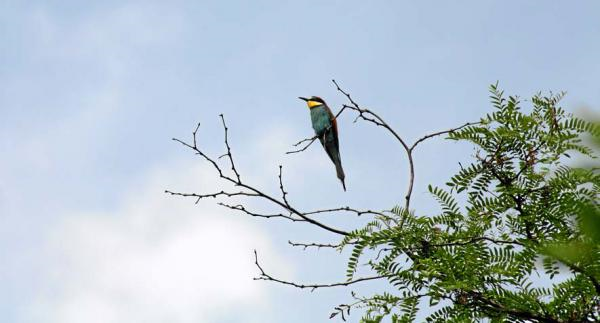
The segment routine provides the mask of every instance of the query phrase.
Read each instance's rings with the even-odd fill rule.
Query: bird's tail
[[[337,177],[339,178],[342,183],[342,184],[344,191],[346,191],[345,180],[345,175],[342,167],[341,160],[339,152],[339,148],[338,148],[334,145],[328,144],[324,144],[324,147],[328,155],[334,164],[336,168]],[[324,140],[321,138],[319,138],[322,144],[324,143]]]
[[[337,176],[340,180],[343,186],[344,191],[346,191],[345,180],[345,176],[341,163],[341,161],[338,154],[337,158],[334,159],[334,162],[336,169]]]

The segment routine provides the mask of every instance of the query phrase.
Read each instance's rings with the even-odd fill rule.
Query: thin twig
[[[348,206],[343,207],[326,209],[324,209],[303,213],[306,215],[310,215],[322,213],[327,213],[343,211],[355,213],[358,216],[369,214],[375,215],[386,216],[384,213],[376,211],[370,210],[360,210],[352,208]]]
[[[361,282],[380,279],[387,278],[390,276],[375,276],[359,278],[353,280],[342,282],[326,284],[299,284],[294,282],[282,280],[274,277],[266,273],[259,263],[257,253],[254,249],[255,260],[255,264],[260,271],[260,276],[253,279],[256,280],[262,280],[271,281],[291,286],[298,288],[303,289],[307,288],[313,291],[319,288],[327,288],[336,287],[347,286]]]
[[[303,147],[303,148],[286,152],[286,154],[290,154],[297,153],[301,152],[305,150],[314,143],[314,142],[318,137],[316,134],[315,136],[301,140],[292,146],[296,147],[305,142],[310,142]],[[341,114],[346,108],[347,107],[342,107],[338,113],[334,116],[333,120],[335,121]],[[328,130],[329,128],[325,129]]]
[[[410,211],[410,202],[414,185],[415,173],[413,155],[412,153],[414,148],[423,141],[436,136],[455,131],[470,125],[476,124],[478,123],[467,123],[459,127],[426,135],[420,138],[409,147],[407,144],[393,128],[376,113],[368,109],[361,108],[356,101],[354,101],[349,93],[343,90],[335,80],[332,80],[338,91],[345,95],[351,104],[351,105],[343,104],[343,109],[347,108],[359,112],[356,120],[361,119],[382,127],[389,131],[398,141],[402,146],[406,152],[409,165],[409,180],[407,192],[405,196],[405,209]]]
[[[472,125],[480,124],[482,122],[468,122],[458,127],[446,130],[440,131],[434,133],[428,134],[416,140],[410,148],[411,153],[417,145],[422,142],[433,137],[445,134],[451,133],[453,132]]]
[[[197,198],[196,203],[197,204],[201,199],[206,198],[215,198],[219,196],[233,197],[234,196],[245,196],[256,197],[261,195],[259,195],[254,193],[242,192],[228,192],[222,191],[213,193],[205,194],[188,193],[174,192],[169,190],[165,190],[165,193],[176,196],[189,197],[193,197]]]
[[[193,132],[193,145],[189,144],[182,140],[175,138],[172,139],[178,142],[186,147],[191,149],[205,160],[210,163],[222,179],[244,189],[246,189],[250,192],[233,193],[236,195],[242,195],[258,197],[267,200],[297,216],[306,222],[319,227],[327,231],[341,235],[348,236],[348,232],[332,227],[313,219],[302,212],[294,208],[285,200],[280,200],[270,195],[251,185],[241,182],[237,176],[233,178],[225,174],[215,160],[210,157],[198,148],[196,135],[200,125],[199,123]],[[193,197],[197,198],[196,203],[200,199],[207,197],[225,196],[230,197],[224,192],[218,192],[216,193],[203,195],[190,193],[178,193],[170,191],[165,192],[174,195]],[[232,162],[231,164],[234,169],[234,173],[238,173],[235,169],[235,164]],[[224,118],[222,118],[223,125],[226,127]],[[234,156],[230,155],[232,160]]]
[[[292,221],[293,222],[303,222],[306,220],[292,217],[292,216],[285,215],[281,213],[277,214],[263,214],[252,212],[248,210],[242,205],[240,204],[236,205],[232,205],[220,202],[217,204],[230,209],[240,211],[254,217],[271,218],[284,218]]]
[[[340,244],[331,244],[311,243],[300,243],[296,242],[288,241],[288,244],[295,247],[302,247],[305,251],[307,248],[314,247],[319,249],[324,248],[337,248],[341,246]]]
[[[352,98],[350,94],[341,89],[337,82],[334,80],[332,80],[336,87],[338,91],[345,95],[353,106],[345,105],[344,104],[344,108],[348,108],[357,111],[359,114],[358,118],[362,118],[363,120],[371,122],[386,129],[397,139],[404,149],[406,151],[409,163],[409,184],[407,192],[405,196],[405,208],[408,210],[410,206],[410,200],[412,192],[414,179],[414,164],[411,152],[408,145],[406,143],[398,134],[395,130],[391,127],[380,117],[375,113],[367,109],[362,109]]]
[[[227,153],[226,154],[229,158],[231,164],[231,168],[235,175],[237,179],[237,183],[241,185],[241,180],[240,175],[236,169],[232,155],[230,146],[228,142],[228,126],[227,128],[225,121],[224,116],[225,115],[221,114],[219,116],[221,117],[223,126],[224,128],[224,141],[227,149]]]
[[[311,138],[307,138],[302,140],[292,146],[296,147],[302,143],[308,141],[309,143],[304,146],[305,147],[299,149],[286,152],[286,154],[290,154],[297,153],[301,152],[307,149],[318,137],[316,135]]]
[[[278,174],[279,182],[280,186],[279,187],[282,194],[282,197],[285,204],[289,209],[290,205],[286,197],[288,193],[284,188],[282,178],[282,165],[279,165],[279,176]]]

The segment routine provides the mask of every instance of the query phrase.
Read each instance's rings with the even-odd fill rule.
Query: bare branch
[[[331,227],[326,225],[307,216],[303,213],[290,206],[284,202],[282,202],[275,198],[270,196],[255,188],[242,183],[241,186],[249,189],[257,193],[261,197],[274,203],[278,205],[303,219],[307,222],[322,228],[328,231],[342,235],[347,236],[348,232]]]
[[[229,158],[231,166],[231,168],[235,175],[237,179],[237,183],[241,185],[241,179],[239,174],[235,166],[234,161],[232,155],[230,146],[228,142],[228,127],[227,127],[225,122],[224,115],[220,114],[224,130],[224,141],[227,149],[227,153],[226,154]]]
[[[314,141],[319,137],[315,135],[315,136],[301,140],[292,146],[296,147],[305,142],[309,142],[308,144],[303,147],[303,148],[286,152],[286,154],[290,154],[297,153],[301,152],[305,150],[310,146],[312,145]],[[344,106],[335,116],[334,119],[335,121],[347,107]]]
[[[337,90],[346,96],[350,102],[351,102],[352,106],[347,105],[343,105],[343,108],[351,109],[359,113],[359,117],[367,121],[371,122],[388,130],[402,145],[406,151],[410,150],[408,146],[402,138],[397,134],[395,130],[386,123],[382,118],[372,111],[368,109],[363,109],[351,98],[350,94],[341,89],[337,82],[334,80],[332,80],[336,86]]]
[[[222,179],[244,189],[248,190],[248,192],[242,192],[230,193],[222,191],[215,193],[202,195],[193,193],[180,193],[166,190],[165,193],[187,197],[197,197],[196,204],[201,198],[222,196],[229,197],[241,195],[262,198],[271,202],[288,211],[290,215],[294,214],[306,222],[319,227],[327,231],[346,236],[348,232],[338,229],[332,227],[315,220],[294,208],[289,204],[285,196],[288,192],[285,192],[283,201],[263,192],[254,186],[241,182],[234,165],[232,153],[226,138],[225,146],[229,148],[227,155],[230,159],[231,164],[235,174],[236,178],[226,175],[215,160],[210,157],[198,148],[196,135],[200,124],[198,124],[193,133],[193,145],[185,142],[179,139],[174,138],[172,139],[191,149],[210,163]],[[283,187],[280,172],[280,186]],[[223,116],[223,127],[226,127]]]
[[[284,218],[292,221],[293,222],[303,222],[306,220],[292,217],[292,216],[281,214],[283,213],[275,214],[263,214],[252,212],[248,210],[242,205],[241,204],[235,205],[230,205],[225,203],[219,202],[217,204],[230,209],[240,211],[254,217],[271,218]]]
[[[407,193],[405,196],[405,209],[409,210],[414,180],[414,164],[411,151],[409,147],[393,128],[388,125],[384,120],[375,113],[367,109],[362,109],[352,98],[350,94],[341,89],[336,80],[331,80],[336,86],[337,90],[346,96],[352,105],[353,106],[344,105],[344,108],[349,108],[359,113],[358,118],[368,121],[389,131],[400,143],[406,152],[409,164],[409,183]]]
[[[278,177],[279,177],[280,190],[282,193],[282,197],[285,204],[289,209],[290,205],[288,201],[286,195],[287,197],[288,192],[286,192],[283,185],[282,176],[282,165],[279,165],[279,173]]]
[[[355,121],[359,119],[362,119],[384,128],[394,136],[402,146],[406,152],[409,165],[409,180],[407,192],[405,196],[405,209],[410,211],[410,201],[412,194],[414,183],[415,175],[413,155],[412,154],[414,148],[420,143],[430,138],[455,131],[470,125],[476,124],[478,123],[467,123],[462,126],[426,135],[420,138],[409,147],[407,144],[393,128],[376,113],[368,109],[361,108],[356,101],[354,101],[349,93],[343,90],[335,80],[332,80],[338,91],[345,95],[351,104],[352,105],[343,105],[343,109],[347,108],[356,111],[358,115]]]
[[[228,179],[228,177],[224,175],[221,169],[216,162],[201,151],[197,148],[196,143],[196,133],[198,129],[197,127],[196,129],[193,133],[193,146],[181,140],[176,138],[172,138],[172,140],[178,142],[187,147],[195,151],[198,155],[202,156],[205,160],[212,164],[212,165],[218,173],[220,177],[224,179]],[[201,126],[199,122],[198,127]]]
[[[253,197],[260,196],[260,195],[252,193],[244,192],[228,192],[222,191],[214,193],[207,194],[185,193],[175,192],[167,190],[165,190],[165,193],[172,195],[186,197],[193,197],[197,198],[196,203],[197,204],[201,199],[208,198],[215,198],[219,196],[233,197],[234,196],[255,196]]]
[[[324,248],[337,248],[341,246],[341,244],[331,244],[311,243],[300,243],[296,242],[288,241],[288,244],[295,247],[302,247],[305,251],[307,248],[314,247],[319,249]]]
[[[326,288],[346,286],[352,285],[361,282],[380,279],[387,278],[390,276],[375,276],[359,278],[352,280],[344,282],[333,283],[327,284],[300,284],[293,282],[282,280],[274,277],[266,273],[259,263],[257,253],[254,249],[255,260],[255,264],[260,271],[260,276],[253,279],[256,280],[262,280],[271,281],[291,286],[298,288],[303,289],[307,288],[313,291],[319,288]]]
[[[292,146],[296,147],[305,142],[309,142],[304,147],[299,149],[286,152],[286,154],[290,154],[297,153],[301,152],[307,149],[318,137],[316,135],[311,138],[307,138],[302,140]]]
[[[480,124],[480,122],[468,122],[458,127],[446,130],[440,131],[434,133],[428,134],[416,140],[410,148],[411,153],[417,145],[422,142],[433,137],[445,134],[448,134],[466,127],[469,126],[473,125]]]
[[[194,148],[197,147],[197,143],[196,136],[198,130],[201,125],[201,123],[198,123],[194,131],[192,132],[193,136],[193,146]],[[177,139],[172,138],[175,140]]]
[[[369,214],[375,215],[386,216],[384,213],[376,211],[370,210],[359,210],[352,208],[348,206],[343,207],[319,210],[303,213],[306,215],[310,215],[324,213],[328,213],[342,211],[350,212],[354,213],[358,216]]]

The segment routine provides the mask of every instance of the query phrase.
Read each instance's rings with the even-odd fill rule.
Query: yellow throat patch
[[[320,102],[310,100],[306,102],[308,103],[307,104],[309,108],[312,108],[316,106],[323,105],[323,104],[324,103]]]

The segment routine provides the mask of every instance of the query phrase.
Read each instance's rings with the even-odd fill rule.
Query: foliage
[[[256,278],[302,289],[314,289],[347,286],[385,278],[391,286],[385,293],[364,297],[352,292],[354,303],[337,305],[330,317],[345,320],[353,308],[365,309],[361,322],[372,323],[388,320],[395,322],[413,322],[425,314],[428,322],[589,322],[600,321],[600,175],[598,166],[576,167],[569,161],[573,153],[593,162],[594,150],[584,143],[586,136],[595,140],[600,148],[600,128],[596,125],[568,114],[558,105],[564,94],[536,95],[528,101],[530,108],[525,112],[518,97],[506,97],[496,84],[490,87],[493,111],[477,122],[423,136],[410,145],[378,114],[362,107],[333,80],[336,87],[349,101],[334,117],[345,111],[358,114],[356,119],[371,123],[391,134],[405,150],[409,166],[409,182],[404,204],[387,211],[360,210],[347,206],[309,211],[303,211],[290,200],[283,181],[283,167],[279,166],[279,197],[246,181],[236,168],[224,116],[220,115],[224,130],[225,153],[215,159],[198,146],[197,134],[200,123],[193,132],[192,143],[173,138],[207,163],[230,189],[200,194],[166,190],[168,194],[200,200],[218,198],[222,207],[254,217],[309,224],[318,229],[343,237],[339,244],[305,243],[288,242],[294,247],[351,249],[346,272],[347,281],[321,284],[298,283],[273,276],[261,266],[255,249],[255,264],[260,273]],[[450,140],[470,142],[475,148],[472,163],[463,167],[443,186],[429,186],[429,191],[441,208],[438,214],[425,214],[409,207],[415,177],[413,151],[419,143],[445,133]],[[372,216],[372,222],[350,232],[329,225],[319,219],[317,215],[343,212]],[[248,199],[261,200],[279,208],[281,213],[264,213],[242,203]],[[303,152],[316,140],[316,136],[298,142],[290,154]],[[355,277],[358,268],[366,267],[377,274],[364,277]],[[222,158],[231,172],[222,167]]]
[[[449,133],[450,140],[471,142],[475,148],[473,162],[461,168],[443,187],[429,186],[429,191],[441,207],[440,214],[421,215],[397,206],[389,213],[376,215],[375,220],[345,236],[340,248],[353,248],[347,267],[347,280],[352,281],[358,264],[367,263],[371,269],[387,279],[395,291],[364,298],[357,297],[354,306],[367,308],[362,322],[379,322],[386,318],[394,322],[414,322],[419,308],[429,307],[433,310],[426,320],[432,322],[457,322],[487,320],[494,322],[580,322],[600,320],[600,215],[598,209],[598,198],[600,191],[600,175],[597,170],[567,166],[572,153],[595,159],[593,150],[582,142],[584,134],[600,136],[600,129],[592,123],[573,117],[558,105],[564,94],[536,95],[527,102],[531,104],[530,112],[523,111],[521,100],[514,96],[505,97],[496,84],[490,87],[493,110],[478,123]]]

